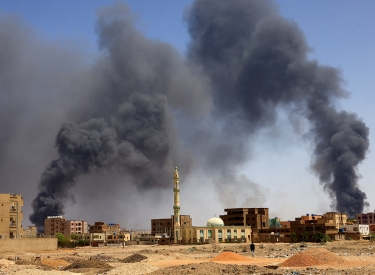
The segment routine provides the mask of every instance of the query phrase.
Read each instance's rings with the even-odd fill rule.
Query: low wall
[[[32,251],[53,250],[57,250],[58,240],[57,238],[22,238],[20,239],[0,239],[0,252],[11,251],[17,252],[18,251]]]

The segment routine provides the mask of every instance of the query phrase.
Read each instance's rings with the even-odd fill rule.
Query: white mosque
[[[225,226],[223,220],[217,217],[210,218],[207,222],[206,226],[201,226],[181,227],[179,223],[180,217],[180,198],[179,177],[177,168],[176,166],[174,174],[174,207],[173,205],[174,213],[174,243],[190,244],[203,243],[237,242],[242,242],[247,243],[251,241],[251,226]]]

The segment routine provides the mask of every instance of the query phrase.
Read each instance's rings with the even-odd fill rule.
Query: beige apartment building
[[[35,226],[28,226],[28,228],[25,228],[23,229],[22,238],[36,238],[37,236],[37,227]]]
[[[348,215],[344,213],[336,212],[326,212],[326,213],[321,216],[321,217],[317,219],[318,223],[332,224],[334,225],[336,229],[340,229],[342,226],[347,224]]]
[[[61,216],[48,216],[46,220],[45,218],[44,231],[44,235],[49,236],[54,236],[58,233],[62,233],[63,235],[67,237],[73,234],[82,234],[87,233],[87,230],[88,226],[87,221],[77,220],[66,220]]]
[[[12,193],[8,194],[0,194],[0,238],[21,238],[23,233],[22,224],[23,215],[22,211],[23,203],[23,197],[19,194],[15,194]]]
[[[89,238],[94,238],[95,240],[95,236],[100,236],[98,237],[104,236],[104,242],[111,243],[120,243],[131,240],[131,234],[122,230],[119,224],[116,224],[112,223],[106,224],[103,222],[95,222],[95,224],[90,226],[89,234],[86,234],[92,236]],[[103,234],[105,235],[100,235]]]

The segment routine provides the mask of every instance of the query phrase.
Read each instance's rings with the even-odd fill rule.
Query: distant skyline
[[[222,188],[220,192],[212,187],[210,174],[201,173],[187,176],[180,172],[181,200],[181,214],[192,215],[194,225],[204,224],[208,218],[225,213],[223,208],[246,207],[269,207],[271,217],[276,216],[286,221],[307,213],[321,214],[331,210],[329,197],[323,190],[318,178],[310,168],[312,147],[305,136],[298,136],[293,132],[298,125],[302,134],[308,128],[304,123],[293,125],[288,122],[288,114],[281,112],[275,128],[264,128],[251,137],[251,157],[238,169],[252,182],[260,186],[267,197],[258,197],[260,205],[247,204],[247,198],[254,198],[254,194],[240,194],[247,186],[244,182],[236,192]],[[375,186],[373,182],[375,175],[374,134],[375,122],[372,116],[375,99],[375,79],[373,75],[375,68],[375,54],[373,48],[375,41],[375,18],[373,14],[375,2],[367,0],[359,2],[334,0],[330,1],[295,1],[279,0],[274,2],[279,8],[280,14],[288,20],[294,21],[303,32],[311,50],[308,58],[317,60],[320,64],[339,68],[345,81],[344,88],[351,94],[345,99],[341,100],[339,108],[358,115],[370,129],[370,148],[364,161],[358,167],[359,185],[366,194],[370,205],[365,211],[373,211],[375,207]],[[53,83],[54,79],[50,79],[45,85],[50,87],[68,87],[67,93],[56,91],[40,100],[32,96],[20,97],[19,101],[28,100],[33,104],[15,128],[16,132],[9,147],[14,153],[8,164],[0,168],[0,182],[1,192],[23,193],[25,201],[24,210],[24,226],[29,224],[28,217],[31,212],[30,204],[36,193],[39,179],[44,167],[57,155],[53,143],[62,122],[72,120],[75,101],[85,100],[83,94],[74,94],[76,100],[67,95],[71,87],[69,83]],[[95,31],[96,11],[99,7],[111,5],[114,1],[105,0],[59,1],[0,1],[0,19],[13,15],[13,21],[20,21],[21,28],[28,27],[27,34],[33,38],[36,45],[44,44],[60,53],[64,49],[72,65],[76,55],[84,59],[85,63],[73,68],[78,71],[94,63],[99,53]],[[78,195],[75,204],[68,205],[64,216],[68,219],[86,219],[91,223],[99,221],[120,223],[123,227],[148,228],[150,219],[168,217],[173,214],[173,165],[170,169],[170,188],[154,194],[151,189],[133,198],[121,199],[122,193],[115,194],[117,189],[112,186],[98,187],[98,192],[114,192],[113,204],[105,207],[121,209],[108,216],[92,217],[96,211],[89,211],[90,218],[85,217],[85,207],[97,207],[88,200]],[[137,18],[137,28],[145,37],[168,43],[184,57],[190,40],[183,10],[194,1],[148,1],[125,1]],[[50,121],[35,127],[30,127],[31,117],[44,117],[51,115]],[[158,201],[156,207],[147,213],[142,213],[143,201]],[[130,219],[131,207],[136,207],[144,216],[135,222]],[[25,145],[24,138],[28,134],[41,137],[38,142]],[[107,181],[104,174],[85,176],[87,181]],[[46,104],[53,102],[48,112],[37,113],[39,102]],[[19,160],[16,155],[28,147],[33,148],[29,155]],[[19,163],[19,169],[16,173],[8,166]],[[0,99],[6,98],[7,92],[0,88]],[[136,187],[127,187],[127,192],[138,192]],[[76,192],[82,192],[81,187],[74,187]],[[235,199],[226,197],[227,195],[239,196]],[[177,163],[178,168],[183,167],[185,163]],[[16,182],[23,182],[18,188]],[[53,101],[61,100],[61,105]],[[117,180],[121,180],[119,176],[113,176]],[[32,57],[38,60],[39,54]],[[8,115],[0,111],[1,116]]]

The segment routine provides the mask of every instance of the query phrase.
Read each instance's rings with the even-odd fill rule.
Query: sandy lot
[[[69,249],[60,249],[56,251],[36,251],[32,253],[8,252],[0,253],[0,274],[26,274],[30,275],[43,274],[106,274],[110,275],[131,274],[256,274],[260,275],[281,274],[299,275],[306,274],[343,274],[352,275],[375,274],[375,244],[368,241],[357,242],[352,240],[342,242],[333,242],[323,245],[310,243],[305,247],[299,243],[293,244],[256,244],[256,251],[254,259],[248,252],[248,245],[239,244],[201,245],[174,246],[145,245],[121,247],[85,248]]]

